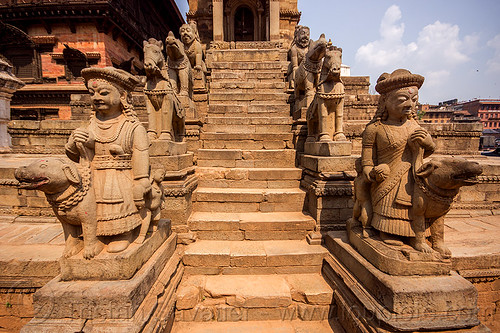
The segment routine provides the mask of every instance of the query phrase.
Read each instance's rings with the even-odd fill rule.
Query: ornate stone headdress
[[[420,89],[424,81],[424,77],[417,74],[413,74],[409,71],[405,69],[397,69],[390,74],[384,73],[379,77],[376,84],[375,89],[378,93],[383,94],[387,93],[393,90],[402,88],[406,87],[415,86]]]
[[[97,80],[101,80],[109,82],[117,87],[127,91],[133,91],[135,87],[140,81],[133,75],[123,70],[112,67],[108,67],[102,68],[93,67],[91,68],[86,68],[81,71],[81,74],[85,81],[87,88],[89,88],[88,85],[89,81],[93,79]]]

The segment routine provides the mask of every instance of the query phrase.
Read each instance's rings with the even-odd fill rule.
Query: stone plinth
[[[300,166],[304,169],[305,175],[301,182],[301,187],[307,191],[305,206],[307,211],[314,217],[317,222],[318,228],[322,231],[336,229],[341,229],[345,227],[345,221],[352,216],[353,200],[353,180],[356,174],[354,168],[355,156],[336,156],[330,157],[322,156],[302,155],[300,159]]]
[[[198,184],[198,177],[194,174],[195,168],[193,164],[193,153],[189,152],[188,153],[174,156],[154,156],[150,157],[150,161],[152,169],[164,168],[165,176],[162,185],[164,189],[165,201],[165,205],[161,212],[162,218],[167,218],[171,220],[173,231],[180,233],[187,233],[187,221],[192,211],[192,194]]]
[[[170,220],[160,220],[158,224],[158,229],[141,244],[131,243],[126,250],[117,254],[104,251],[90,261],[83,258],[82,251],[73,257],[67,258],[62,257],[60,261],[61,269],[61,281],[76,280],[125,280],[130,279],[155,252],[164,242],[170,234]]]
[[[325,238],[325,243],[331,254],[327,259],[327,263],[323,269],[323,275],[338,287],[334,296],[337,306],[337,312],[343,327],[349,327],[354,331],[376,330],[401,331],[413,332],[422,330],[436,332],[488,332],[489,330],[480,325],[477,315],[477,292],[473,285],[455,272],[440,276],[393,276],[383,273],[372,265],[357,252],[348,242],[346,233],[342,231],[328,233]]]
[[[187,142],[179,142],[159,140],[152,140],[149,150],[150,156],[170,156],[183,155],[187,154]]]
[[[11,139],[7,131],[7,125],[10,120],[10,104],[12,96],[15,92],[15,91],[24,86],[24,83],[13,75],[12,70],[12,66],[6,61],[0,58],[0,152],[10,152]]]
[[[173,293],[181,278],[183,270],[179,265],[180,257],[175,253],[176,243],[176,235],[172,234],[158,249],[134,276],[128,280],[104,281],[62,281],[60,276],[56,277],[34,294],[34,318],[23,328],[21,332],[55,332],[71,330],[87,332],[104,330],[109,331],[140,332],[145,326],[153,328],[163,320],[167,321],[173,308],[174,300]]]
[[[428,275],[448,275],[452,265],[450,259],[443,259],[440,254],[436,252],[430,253],[423,253],[414,249],[410,245],[392,246],[384,243],[380,238],[375,230],[372,231],[370,236],[366,238],[362,238],[362,229],[360,225],[356,226],[352,224],[351,220],[348,224],[348,235],[350,244],[372,264],[380,270],[388,274],[393,275],[406,276],[419,275],[423,276]]]
[[[334,141],[330,142],[305,142],[304,147],[304,152],[306,155],[321,156],[350,156],[352,148],[352,143],[348,141]]]

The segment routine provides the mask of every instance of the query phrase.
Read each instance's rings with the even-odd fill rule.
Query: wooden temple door
[[[235,41],[252,41],[256,40],[254,34],[254,16],[252,12],[249,8],[245,6],[241,6],[236,10],[234,18],[234,33]]]

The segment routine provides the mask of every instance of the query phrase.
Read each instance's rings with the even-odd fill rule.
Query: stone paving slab
[[[345,332],[337,322],[320,321],[316,322],[304,322],[296,320],[292,321],[267,321],[245,322],[205,322],[201,323],[183,322],[176,322],[171,333],[261,333],[265,332],[268,333],[343,333]]]
[[[472,218],[460,218],[446,219],[445,223],[446,227],[445,238],[445,242],[452,252],[452,269],[459,270],[490,269],[500,269],[500,216],[496,215],[483,216]]]

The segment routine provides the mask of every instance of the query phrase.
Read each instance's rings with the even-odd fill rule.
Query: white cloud
[[[356,62],[364,62],[371,66],[378,67],[386,67],[392,64],[397,63],[416,50],[417,48],[416,43],[411,43],[405,46],[402,40],[405,28],[403,23],[397,24],[401,19],[402,15],[398,6],[394,5],[387,9],[380,25],[380,32],[381,38],[360,47],[356,54]]]
[[[475,51],[479,39],[478,35],[470,35],[460,38],[460,26],[438,21],[423,27],[420,31],[416,40],[406,44],[403,42],[405,27],[401,10],[397,5],[393,5],[386,10],[380,25],[380,38],[359,47],[356,54],[356,66],[371,74],[378,73],[371,79],[375,81],[382,72],[391,72],[398,68],[407,68],[412,72],[420,74],[427,78],[423,88],[435,98],[439,95],[449,93],[446,91],[454,79],[458,67],[470,61],[469,55]],[[500,70],[500,34],[488,44],[496,50],[496,57],[490,61],[492,69]]]
[[[500,34],[498,34],[492,39],[487,42],[488,46],[494,49],[494,57],[488,60],[487,64],[488,66],[488,70],[492,72],[500,72]]]

